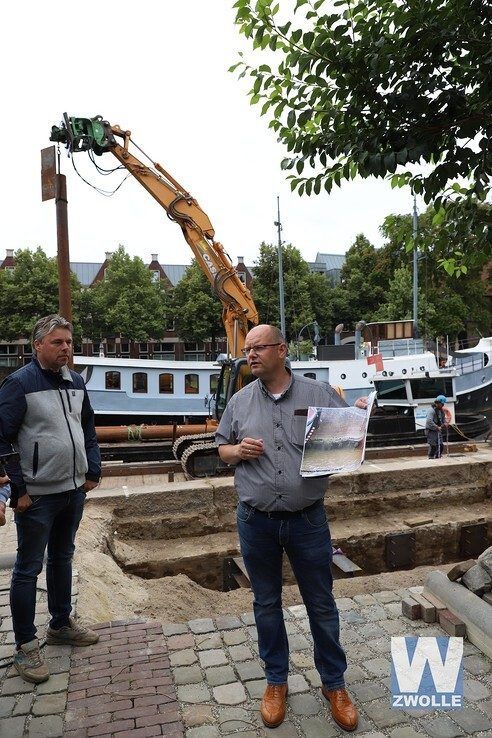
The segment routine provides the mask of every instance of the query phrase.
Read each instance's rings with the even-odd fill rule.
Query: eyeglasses
[[[262,344],[249,347],[245,347],[242,351],[243,355],[247,356],[250,352],[261,353],[269,347],[273,347],[275,346],[282,345],[280,341],[276,343],[268,344]]]

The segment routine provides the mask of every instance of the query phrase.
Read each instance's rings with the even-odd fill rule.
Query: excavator
[[[65,145],[70,155],[80,152],[92,152],[99,157],[110,152],[165,210],[169,218],[180,226],[184,237],[222,305],[222,318],[228,343],[228,355],[222,366],[215,400],[214,419],[206,425],[208,433],[181,437],[174,443],[173,450],[175,457],[180,460],[186,475],[192,479],[231,473],[230,469],[220,461],[214,441],[214,430],[230,397],[252,378],[247,364],[242,356],[246,335],[251,328],[258,324],[258,313],[250,292],[240,279],[231,261],[221,244],[215,240],[215,231],[208,217],[196,200],[176,179],[159,164],[149,159],[150,165],[145,164],[130,151],[130,143],[148,158],[132,139],[130,131],[109,123],[100,116],[90,118],[70,117],[64,112],[62,124],[52,127],[50,141]]]

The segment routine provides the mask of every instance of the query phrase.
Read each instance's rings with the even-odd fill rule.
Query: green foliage
[[[430,0],[426,2],[400,3],[383,0],[315,0],[297,0],[293,17],[287,20],[280,17],[280,5],[264,0],[238,0],[235,4],[237,26],[258,52],[268,49],[275,52],[277,65],[250,66],[242,59],[230,69],[252,78],[251,103],[261,105],[261,114],[270,116],[270,126],[289,152],[281,166],[290,172],[291,188],[302,194],[318,194],[355,177],[391,177],[393,186],[409,185],[428,202],[435,201],[436,213],[454,205],[449,196],[461,201],[485,200],[492,172],[492,57],[491,48],[492,6],[485,0]]]
[[[171,315],[170,301],[167,292],[160,283],[153,283],[150,271],[139,257],[130,257],[125,251],[124,247],[120,245],[118,249],[112,256],[104,280],[98,283],[84,295],[83,303],[86,310],[90,309],[91,318],[87,312],[83,323],[91,336],[110,336],[121,335],[131,340],[140,341],[162,337]]]
[[[312,303],[312,282],[308,264],[303,259],[298,249],[289,244],[283,247],[283,270],[285,302],[285,314],[287,339],[296,338],[299,331],[303,326],[314,321],[316,316]],[[278,255],[276,246],[263,243],[260,248],[260,254],[254,268],[254,277],[252,289],[253,298],[258,309],[261,322],[280,326],[278,270]]]
[[[179,337],[187,341],[203,341],[209,338],[213,340],[218,336],[224,335],[224,329],[221,318],[221,306],[220,302],[213,292],[209,282],[197,262],[193,262],[187,269],[185,274],[175,287],[173,297],[173,309],[176,331]]]
[[[14,340],[20,337],[29,337],[36,321],[43,316],[59,312],[58,295],[58,272],[56,259],[48,257],[39,246],[34,252],[27,249],[18,250],[15,255],[15,270],[0,270],[0,336],[5,340]],[[74,316],[75,331],[77,336],[79,326],[77,306],[77,300],[80,293],[80,286],[76,277],[72,275],[71,282],[72,296],[75,303]]]

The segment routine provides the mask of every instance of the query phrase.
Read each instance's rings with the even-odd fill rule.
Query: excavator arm
[[[258,323],[258,313],[249,291],[239,278],[235,269],[220,243],[214,240],[215,232],[209,219],[196,200],[157,162],[148,167],[129,151],[131,132],[111,125],[100,116],[93,118],[75,118],[64,115],[64,121],[60,127],[53,125],[50,140],[65,144],[71,153],[92,150],[98,156],[110,151],[166,211],[169,218],[178,223],[195,257],[222,304],[222,316],[228,342],[229,350],[233,357],[240,357],[247,332]]]

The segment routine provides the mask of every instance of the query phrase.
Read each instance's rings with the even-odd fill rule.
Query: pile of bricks
[[[457,566],[456,576],[453,577],[453,581],[459,581],[467,588],[485,601],[492,605],[492,546],[488,548],[479,556],[477,561],[471,560]]]
[[[466,634],[466,624],[447,608],[445,604],[434,595],[425,590],[422,594],[413,593],[402,600],[402,614],[411,620],[421,619],[426,623],[433,623],[438,622],[442,629],[453,636],[464,637]]]

